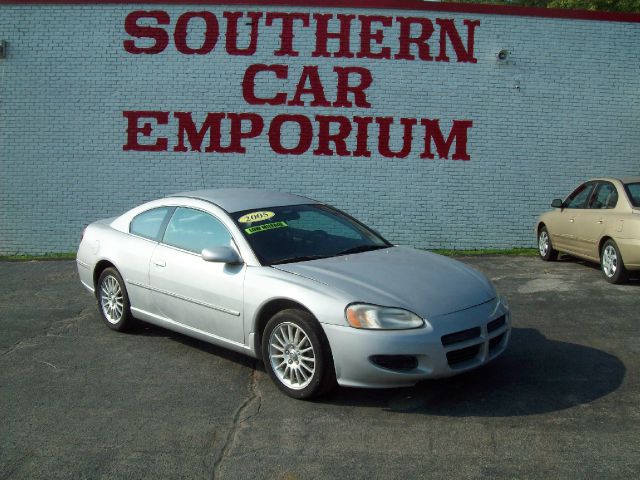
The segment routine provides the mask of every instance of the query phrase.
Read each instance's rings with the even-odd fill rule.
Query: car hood
[[[273,265],[277,269],[304,277],[339,289],[352,297],[353,301],[407,309],[425,318],[446,314],[465,309],[484,303],[496,297],[495,289],[489,280],[481,273],[456,260],[431,253],[406,247],[392,247],[386,249],[296,263]]]

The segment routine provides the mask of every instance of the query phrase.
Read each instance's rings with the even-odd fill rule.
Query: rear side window
[[[161,228],[170,208],[166,207],[162,207],[146,211],[134,217],[130,224],[130,233],[149,239],[156,241],[158,241],[161,233]]]
[[[640,207],[640,183],[636,182],[637,183],[629,183],[624,186],[628,194],[629,198],[631,202],[634,207]]]
[[[618,199],[617,191],[613,184],[607,182],[605,183],[600,183],[590,201],[589,208],[594,209],[610,209],[616,206]]]
[[[200,254],[203,249],[221,246],[230,246],[232,242],[231,234],[219,220],[208,214],[198,210],[187,208],[177,208],[167,226],[163,239],[163,243],[189,251]]]

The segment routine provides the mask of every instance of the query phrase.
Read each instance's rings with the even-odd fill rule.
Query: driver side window
[[[565,203],[567,208],[574,209],[579,209],[586,208],[586,204],[592,192],[594,187],[594,183],[587,183],[578,187],[567,199]]]
[[[195,253],[200,254],[204,248],[209,248],[219,246],[228,246],[232,244],[232,238],[229,232],[226,228],[219,220],[208,214],[198,210],[180,207],[176,209],[166,229],[163,239],[163,243]]]

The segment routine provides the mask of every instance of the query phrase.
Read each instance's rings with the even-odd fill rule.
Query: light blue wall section
[[[640,175],[640,24],[495,15],[344,9],[344,13],[454,18],[463,33],[463,19],[480,19],[475,45],[477,64],[383,60],[311,58],[315,28],[296,29],[296,44],[303,54],[296,58],[273,56],[279,40],[279,28],[267,28],[261,19],[259,51],[253,57],[235,57],[225,54],[223,37],[212,54],[201,56],[181,56],[172,45],[159,55],[130,55],[123,48],[125,16],[134,9],[165,10],[171,15],[171,32],[181,12],[206,9],[217,14],[224,34],[223,11],[256,10],[238,6],[0,6],[0,38],[8,42],[8,57],[0,60],[0,254],[57,252],[75,250],[83,224],[117,214],[141,202],[178,191],[207,187],[240,186],[266,187],[305,195],[333,204],[378,229],[392,242],[427,248],[503,248],[532,246],[535,216],[549,207],[550,199],[562,196],[587,177]],[[383,116],[440,119],[444,131],[454,119],[473,119],[468,145],[471,161],[420,160],[422,130],[417,129],[412,154],[406,159],[334,157],[276,155],[270,148],[266,132],[270,119],[281,113]],[[124,152],[126,123],[123,110],[191,111],[201,121],[207,112],[257,112],[265,118],[265,133],[247,143],[247,154]],[[334,65],[350,65],[370,68],[375,80],[367,92],[372,109],[249,106],[242,97],[241,80],[246,68],[253,63],[287,63],[295,73],[304,65],[320,65],[330,101],[335,91]],[[176,123],[172,121],[154,133],[168,136],[170,148],[177,142]],[[291,7],[270,10],[341,13],[334,9]],[[397,49],[397,27],[387,28],[385,43]],[[503,48],[512,52],[506,65],[496,62],[495,53]],[[274,80],[275,86],[296,85],[296,77],[286,82]],[[374,152],[378,137],[371,134],[370,146]],[[394,147],[401,143],[396,129]],[[353,45],[360,42],[354,29]]]

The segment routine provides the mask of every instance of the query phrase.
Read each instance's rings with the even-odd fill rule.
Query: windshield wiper
[[[308,256],[304,256],[294,257],[288,258],[274,262],[270,265],[274,265],[290,263],[306,261],[318,259],[327,258],[327,256],[325,255],[310,255]]]
[[[350,248],[346,250],[339,252],[336,256],[342,255],[346,255],[356,253],[381,249],[388,248],[388,245],[361,245],[359,246]]]

